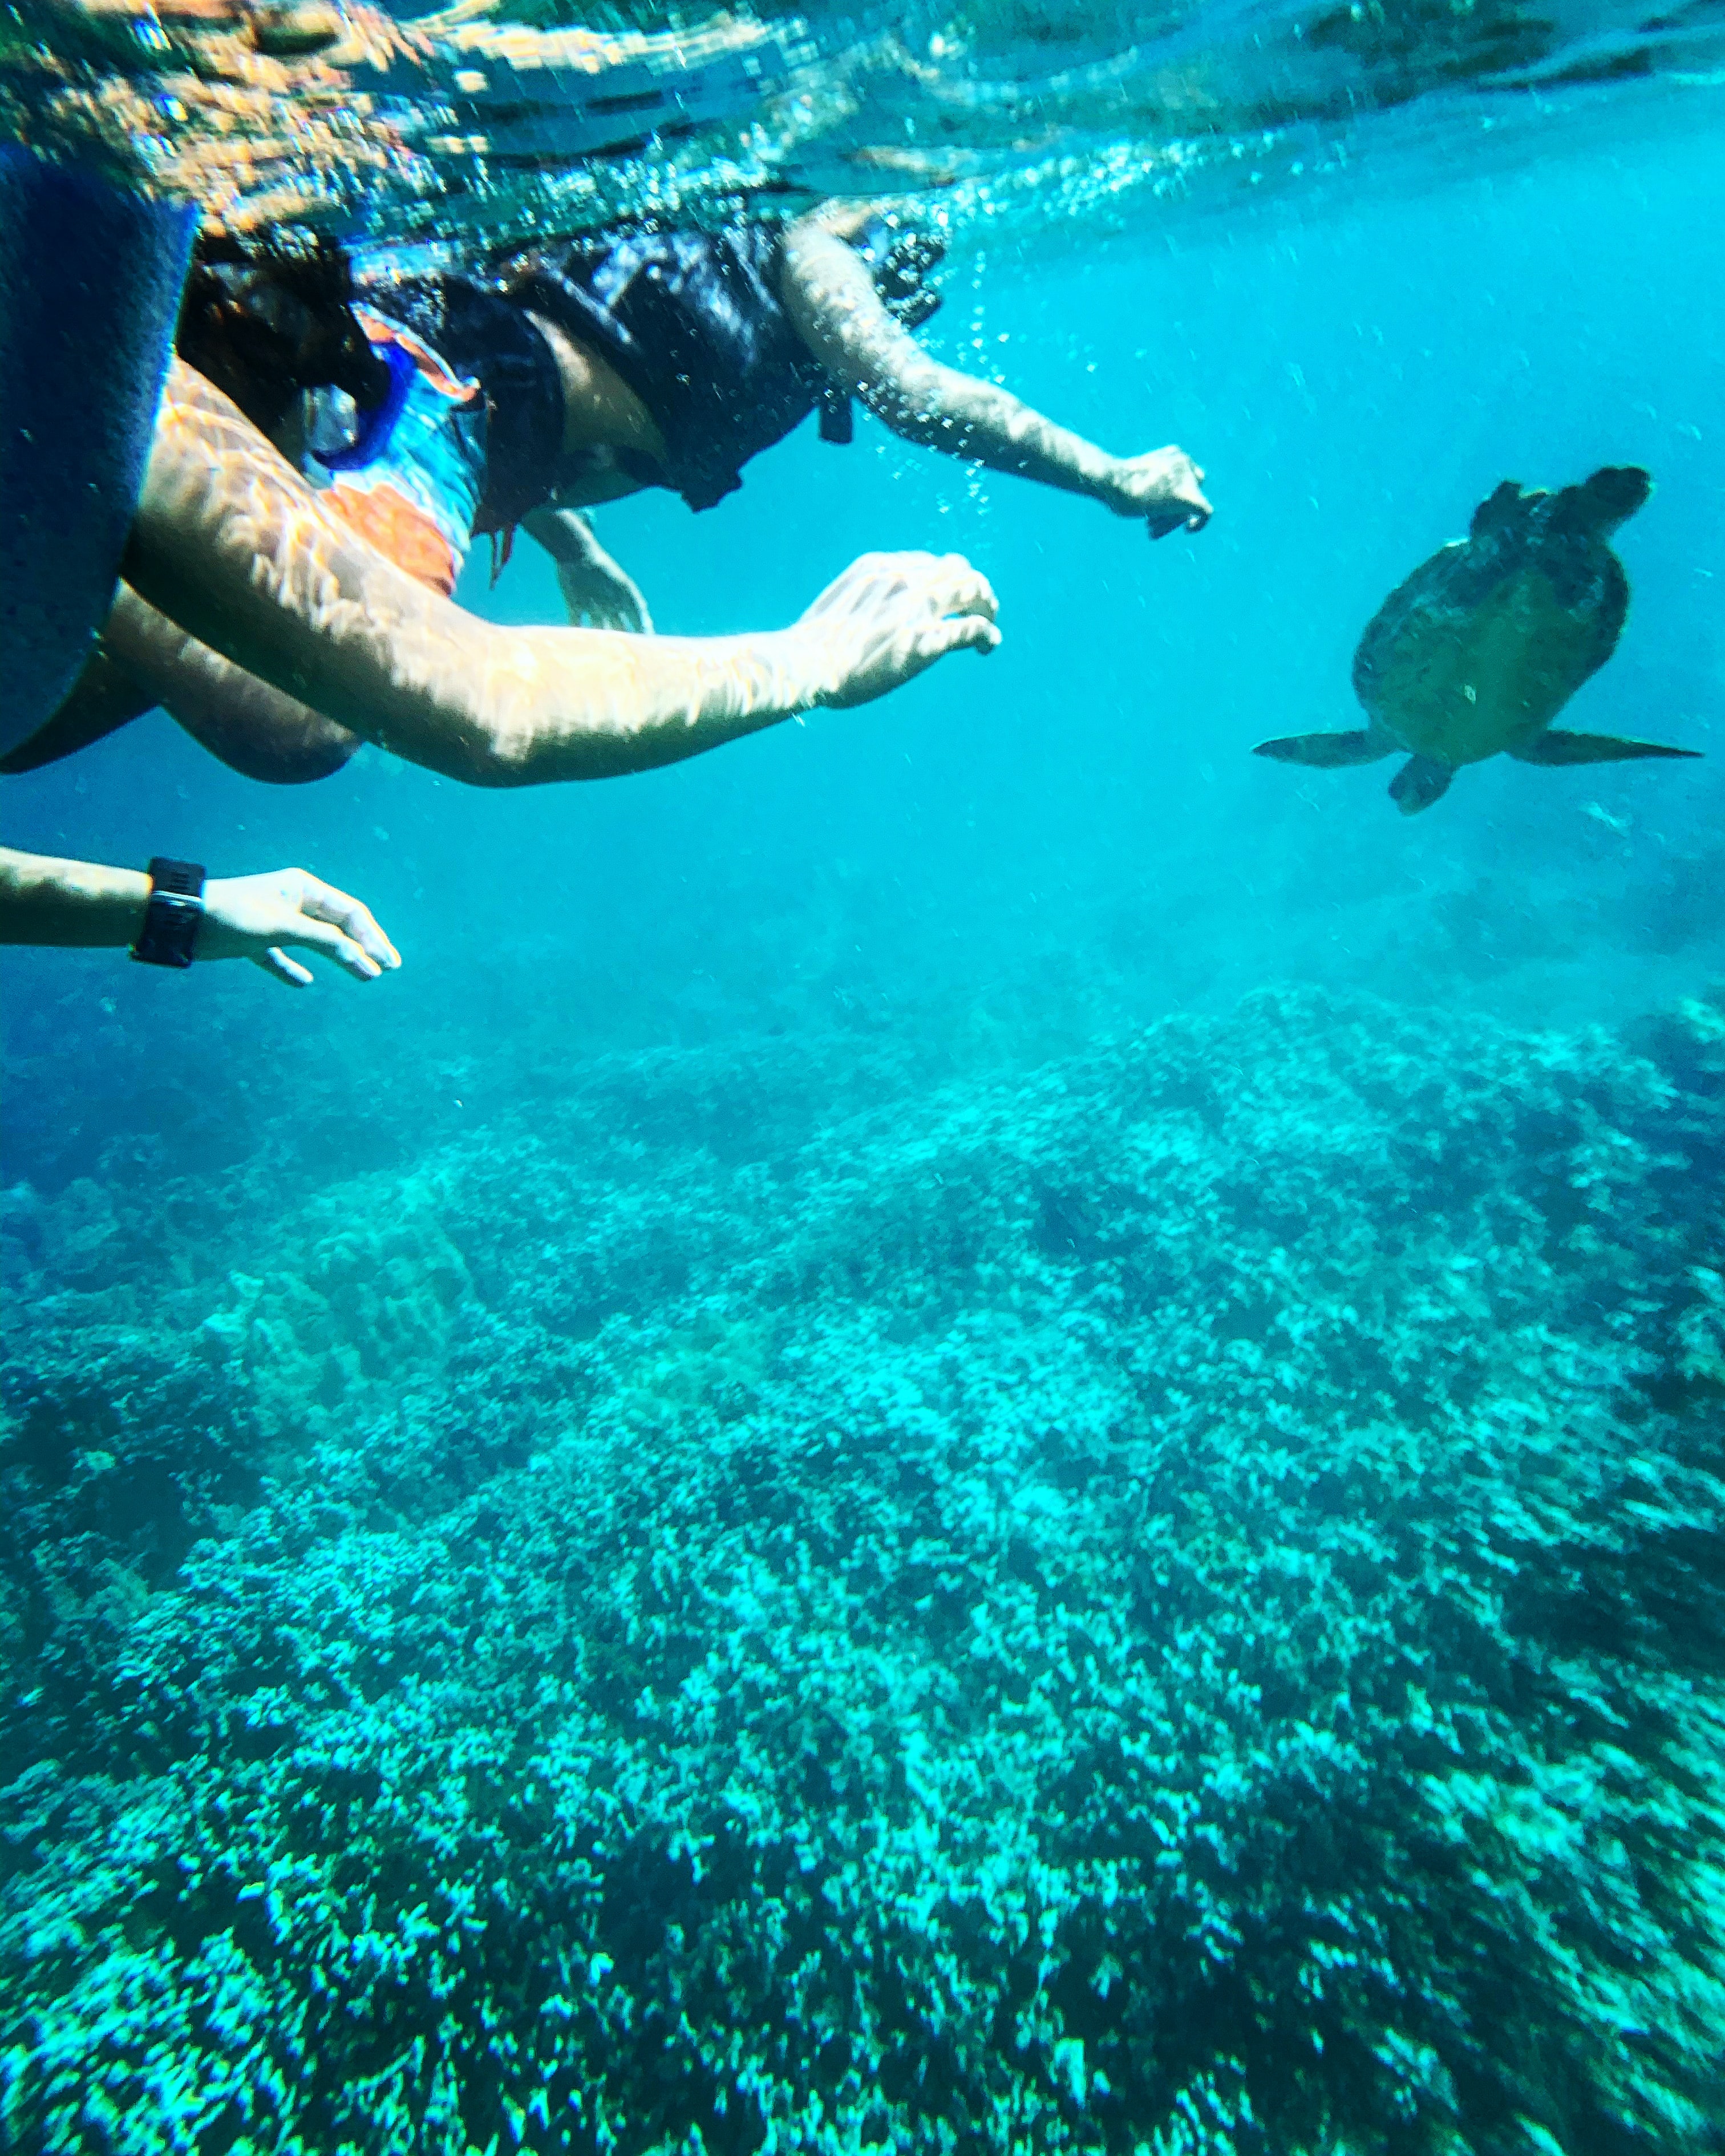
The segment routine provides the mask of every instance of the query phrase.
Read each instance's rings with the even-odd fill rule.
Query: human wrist
[[[766,632],[752,640],[758,645],[762,699],[757,708],[762,714],[787,718],[819,706],[834,685],[832,654],[817,633],[800,624],[782,630]]]
[[[1087,472],[1086,491],[1118,516],[1139,516],[1144,514],[1144,506],[1138,499],[1128,476],[1128,460],[1098,452],[1096,464]]]
[[[1041,440],[1041,457],[1019,467],[1025,475],[1065,490],[1101,501],[1111,507],[1120,507],[1125,461],[1081,436],[1049,424]]]
[[[146,871],[105,869],[99,872],[109,886],[100,902],[118,930],[111,940],[117,945],[129,947],[141,932],[147,911],[151,890],[151,879]]]
[[[204,897],[208,880],[203,865],[159,855],[149,863],[150,895],[140,930],[130,949],[135,961],[175,970],[187,970],[194,962],[206,916]]]
[[[820,701],[832,664],[819,638],[799,624],[788,629],[701,640],[696,660],[700,679],[698,698],[701,717],[711,723],[754,726],[769,724],[810,708]]]
[[[92,929],[100,929],[89,939],[95,944],[120,947],[131,946],[143,927],[151,891],[151,879],[146,871],[69,862],[64,865],[75,873],[63,887],[67,902],[88,916]]]

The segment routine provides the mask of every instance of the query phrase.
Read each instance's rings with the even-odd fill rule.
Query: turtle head
[[[1608,537],[1644,506],[1652,492],[1651,476],[1642,468],[1629,466],[1601,468],[1574,490],[1576,519],[1602,538]]]

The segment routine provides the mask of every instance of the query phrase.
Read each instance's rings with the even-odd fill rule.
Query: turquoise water
[[[336,780],[273,792],[227,774],[160,716],[5,792],[8,844],[119,862],[178,852],[230,873],[295,860],[365,896],[403,951],[399,977],[292,998],[238,968],[164,978],[102,954],[5,956],[4,1893],[0,2139],[23,2150],[509,2149],[1687,2152],[1725,2148],[1725,1614],[1718,1601],[1725,1466],[1725,929],[1719,916],[1725,274],[1716,107],[1624,94],[1497,146],[1473,115],[1378,132],[1348,170],[1130,206],[1050,230],[1024,208],[963,224],[927,342],[1122,452],[1178,439],[1207,469],[1214,524],[1156,545],[1091,506],[916,454],[865,421],[848,450],[794,438],[708,516],[649,497],[597,516],[668,631],[779,624],[865,547],[952,546],[994,580],[1007,640],[860,713],[821,715],[651,778],[511,797],[470,793],[367,751]],[[1322,773],[1253,760],[1258,738],[1351,724],[1350,655],[1378,601],[1504,477],[1554,485],[1610,462],[1645,464],[1658,490],[1618,542],[1635,593],[1620,650],[1572,706],[1572,723],[1707,750],[1695,764],[1468,769],[1429,814],[1399,818],[1379,767]],[[506,621],[556,618],[551,574],[526,558],[461,601]]]

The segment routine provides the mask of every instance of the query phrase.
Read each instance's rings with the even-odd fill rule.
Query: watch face
[[[206,874],[201,865],[157,857],[149,865],[152,887],[141,933],[131,955],[139,962],[184,969],[193,963],[197,938],[203,916],[202,894]]]
[[[152,886],[152,896],[163,894],[200,900],[207,875],[203,865],[166,857],[153,857],[149,864],[148,872]]]

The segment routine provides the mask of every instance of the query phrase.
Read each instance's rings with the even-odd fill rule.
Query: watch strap
[[[148,864],[151,888],[141,930],[130,955],[138,962],[178,968],[189,968],[193,962],[197,937],[203,918],[203,893],[206,879],[203,865],[157,856]]]

